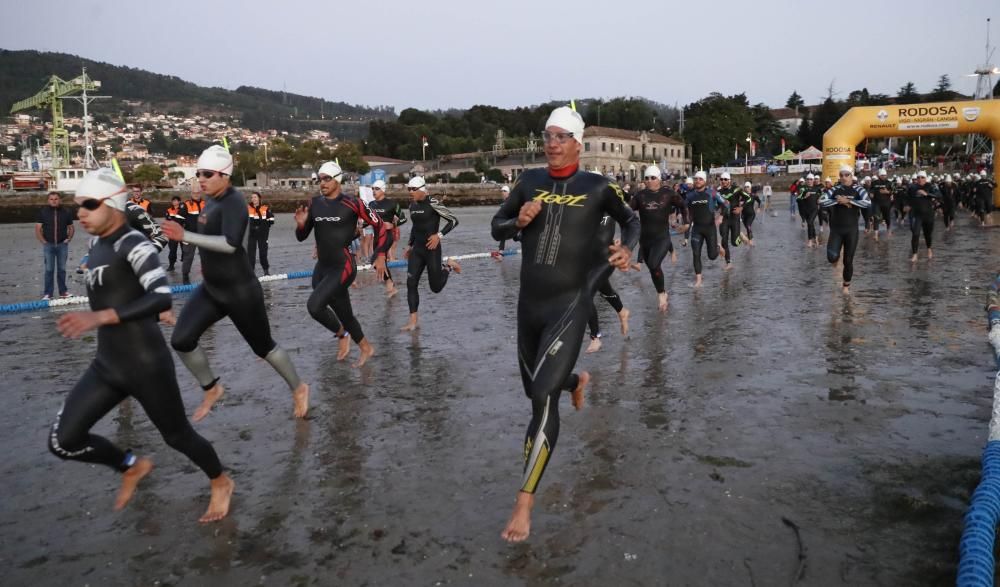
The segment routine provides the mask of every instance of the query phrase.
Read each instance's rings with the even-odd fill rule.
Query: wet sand
[[[605,347],[577,364],[594,375],[586,409],[577,414],[563,397],[560,440],[539,490],[532,537],[512,547],[498,539],[520,482],[522,439],[531,413],[517,371],[514,334],[520,259],[470,261],[438,296],[421,286],[422,327],[413,335],[398,332],[407,317],[405,292],[387,301],[369,273],[352,292],[356,312],[378,355],[359,371],[335,360],[336,343],[305,311],[309,280],[283,281],[264,285],[273,332],[313,387],[311,416],[304,423],[291,420],[291,397],[275,372],[254,357],[229,321],[222,321],[203,340],[228,394],[197,430],[211,441],[238,485],[230,517],[205,527],[195,522],[207,503],[207,482],[199,470],[165,445],[136,403],[113,411],[94,430],[155,459],[157,467],[123,513],[110,509],[119,478],[106,468],[57,460],[46,448],[48,429],[63,399],[93,357],[94,337],[64,343],[53,324],[66,309],[0,316],[2,383],[3,494],[0,510],[0,562],[8,585],[784,585],[928,585],[953,583],[962,515],[976,482],[990,409],[992,372],[983,323],[984,290],[995,270],[1000,230],[981,230],[961,211],[955,232],[946,234],[938,222],[934,260],[910,265],[908,230],[878,244],[864,237],[858,251],[852,297],[840,295],[840,271],[826,263],[824,249],[806,249],[798,220],[790,221],[785,195],[777,196],[777,217],[757,216],[757,247],[735,249],[735,270],[725,274],[721,261],[706,262],[705,287],[694,291],[689,247],[680,247],[677,266],[664,261],[671,310],[660,316],[647,272],[614,275],[612,282],[633,314],[631,338],[622,341],[612,310],[598,297]],[[42,261],[29,224],[0,225],[0,299],[5,303],[38,299]],[[445,255],[488,251],[490,207],[458,210],[461,225],[444,240]],[[312,268],[311,243],[295,243],[290,215],[280,215],[271,237],[272,273]],[[195,380],[175,362],[189,413],[202,398]],[[74,240],[70,264],[83,253],[84,238]],[[83,293],[81,281],[71,272],[70,291]],[[399,285],[405,289],[405,270],[395,269]]]

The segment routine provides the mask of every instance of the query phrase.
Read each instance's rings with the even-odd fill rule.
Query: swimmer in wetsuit
[[[408,259],[407,276],[407,297],[410,314],[408,323],[401,330],[406,331],[414,331],[418,325],[419,293],[417,287],[425,268],[428,275],[428,282],[432,292],[437,293],[443,290],[451,272],[461,273],[461,266],[451,258],[442,264],[441,240],[458,224],[458,219],[445,207],[435,199],[428,197],[426,183],[423,177],[415,176],[409,182],[407,187],[411,198],[409,209],[412,223],[408,246],[404,251],[404,258]],[[446,221],[444,227],[439,226],[442,220]]]
[[[807,247],[813,247],[818,245],[818,239],[816,229],[814,222],[818,214],[820,197],[822,196],[823,188],[817,184],[815,176],[811,173],[806,176],[805,184],[800,187],[795,198],[797,202],[800,216],[807,229]]]
[[[885,223],[887,236],[892,236],[891,223],[891,218],[892,200],[894,188],[891,181],[887,179],[887,172],[884,167],[878,170],[877,179],[873,180],[871,185],[870,194],[872,198],[872,207],[875,208],[875,225],[874,240],[879,241],[879,233],[878,226],[880,221]]]
[[[610,284],[610,275],[601,281],[598,286],[598,293],[614,310],[618,316],[623,337],[628,337],[630,311],[624,306],[619,295]],[[602,220],[596,243],[596,251],[595,255],[599,260],[605,258],[609,246],[613,245],[616,224],[612,220],[610,216],[605,216]],[[602,346],[603,333],[601,332],[599,319],[596,304],[593,304],[588,322],[591,340],[585,352],[589,354],[599,351]]]
[[[707,187],[707,176],[704,171],[700,171],[695,174],[694,183],[694,189],[688,191],[685,197],[685,202],[690,224],[683,229],[688,231],[693,257],[694,269],[696,277],[694,286],[699,288],[702,284],[702,272],[701,251],[703,245],[707,245],[707,255],[710,260],[714,260],[718,257],[719,251],[717,226],[719,213],[724,217],[728,211],[728,202]]]
[[[830,212],[830,235],[827,244],[827,257],[831,264],[837,263],[843,251],[843,293],[848,295],[853,275],[853,262],[859,238],[858,222],[860,209],[870,207],[871,202],[867,193],[855,180],[851,168],[843,165],[839,173],[840,182],[831,192],[825,193],[819,204]]]
[[[749,180],[743,184],[743,192],[749,197],[741,213],[741,219],[746,231],[748,244],[752,247],[754,246],[752,226],[756,217],[756,211],[755,206],[761,204],[761,199],[753,189],[753,185]]]
[[[272,339],[261,286],[250,265],[243,247],[248,221],[245,197],[231,186],[230,178],[233,168],[233,158],[225,148],[214,144],[199,157],[197,174],[202,191],[210,197],[199,215],[197,233],[186,230],[179,224],[171,221],[163,222],[163,232],[172,240],[185,242],[198,247],[204,280],[195,290],[181,312],[171,339],[171,345],[205,391],[205,398],[193,415],[195,422],[204,418],[223,393],[223,388],[211,368],[206,354],[198,343],[202,333],[227,315],[257,356],[265,359],[281,376],[292,391],[295,417],[304,418],[308,410],[309,386],[300,380],[288,354]]]
[[[547,122],[542,138],[549,168],[525,170],[492,220],[492,238],[497,241],[522,234],[521,285],[518,304],[518,357],[524,390],[532,405],[532,417],[527,429],[523,452],[525,459],[523,477],[512,514],[501,536],[509,542],[521,542],[529,536],[534,494],[557,441],[559,429],[559,400],[562,390],[571,390],[574,407],[582,407],[583,391],[589,379],[588,373],[573,374],[598,284],[616,268],[626,270],[639,234],[638,220],[625,202],[622,190],[606,178],[579,169],[584,127],[583,118],[568,107],[555,108]],[[622,244],[611,245],[597,265],[592,253],[604,215],[610,215],[622,228]]]
[[[145,236],[127,227],[125,214],[126,186],[113,170],[105,168],[87,173],[76,191],[80,224],[97,238],[90,251],[90,262],[85,278],[91,311],[65,314],[58,321],[58,330],[70,339],[97,328],[97,356],[68,396],[51,429],[48,449],[59,458],[105,465],[123,474],[114,507],[118,511],[127,505],[139,483],[153,468],[151,460],[120,449],[107,439],[91,433],[91,428],[116,405],[134,396],[167,443],[193,461],[210,478],[210,504],[199,521],[212,522],[227,516],[234,483],[225,473],[212,445],[194,431],[187,419],[177,382],[172,356],[157,325],[157,316],[171,307],[170,288],[154,247]]]
[[[399,236],[399,227],[406,223],[407,219],[400,205],[396,202],[387,198],[385,192],[385,182],[377,179],[372,186],[374,199],[368,203],[368,208],[379,216],[390,236],[390,244],[389,248],[390,254],[395,248],[396,242]],[[398,290],[390,272],[387,267],[385,280],[387,297],[391,298],[397,294]]]
[[[356,228],[359,221],[373,228],[375,268],[380,279],[386,279],[386,255],[391,243],[391,233],[379,216],[362,201],[342,193],[340,181],[343,175],[340,166],[334,162],[325,162],[317,172],[321,194],[314,197],[308,207],[300,207],[295,214],[297,240],[302,243],[315,230],[317,260],[312,277],[313,292],[307,303],[308,311],[313,318],[337,336],[339,343],[338,360],[343,360],[349,352],[349,341],[353,340],[360,350],[360,358],[353,366],[360,367],[374,354],[374,349],[365,336],[353,312],[349,291],[357,273],[356,258],[348,248],[356,233]]]
[[[728,213],[724,214],[719,228],[720,238],[720,244],[724,252],[725,264],[725,269],[728,270],[732,268],[731,248],[738,246],[741,242],[741,224],[743,207],[750,201],[750,196],[741,189],[734,187],[729,172],[724,172],[720,177],[721,185],[717,193],[727,202]]]
[[[928,259],[933,259],[932,241],[936,208],[940,205],[941,194],[937,187],[929,182],[926,171],[921,170],[917,175],[916,181],[911,184],[908,190],[906,211],[909,212],[911,229],[911,262],[917,262],[918,256],[919,238],[922,230],[927,248]]]
[[[630,205],[632,209],[638,212],[641,228],[639,244],[640,255],[647,267],[658,296],[658,308],[660,312],[666,312],[668,307],[668,295],[665,290],[664,277],[661,265],[667,254],[674,252],[670,236],[670,217],[675,212],[674,207],[676,192],[668,187],[661,185],[661,170],[653,164],[645,168],[644,173],[645,189],[638,191],[632,199]]]

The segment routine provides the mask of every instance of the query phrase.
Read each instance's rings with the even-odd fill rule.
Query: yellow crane
[[[50,137],[53,167],[58,167],[70,164],[69,139],[69,134],[64,125],[63,108],[63,99],[74,95],[80,92],[94,91],[100,88],[102,82],[93,80],[84,71],[80,76],[68,81],[52,75],[42,90],[33,96],[17,102],[11,108],[11,114],[27,110],[51,108],[52,118],[52,131]]]

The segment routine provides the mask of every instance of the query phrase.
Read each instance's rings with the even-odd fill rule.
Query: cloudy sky
[[[36,23],[32,26],[6,26],[0,48],[66,52],[101,61],[175,75],[198,84],[233,88],[250,85],[359,104],[432,109],[488,104],[507,107],[534,104],[554,98],[636,96],[682,105],[716,91],[728,94],[746,92],[752,101],[781,107],[794,89],[811,105],[825,96],[830,83],[842,97],[855,88],[891,94],[909,80],[921,91],[930,91],[941,74],[949,73],[956,91],[972,94],[976,80],[964,76],[985,60],[986,17],[993,17],[993,43],[1000,43],[1000,3],[995,0],[824,2],[690,2],[678,7],[672,2],[567,2],[507,0],[502,2],[381,0],[328,2],[299,0],[230,2],[178,0],[162,3],[37,0],[6,4],[5,22]],[[1000,51],[992,60],[1000,65]]]

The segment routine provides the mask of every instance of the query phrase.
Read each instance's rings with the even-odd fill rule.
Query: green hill
[[[76,77],[84,66],[91,78],[102,81],[102,93],[113,96],[112,100],[95,102],[92,107],[95,113],[109,114],[133,110],[124,101],[141,101],[149,104],[151,109],[177,115],[204,114],[232,115],[240,118],[244,127],[256,130],[270,128],[295,132],[316,128],[330,131],[343,138],[356,138],[365,135],[369,119],[392,120],[397,116],[390,106],[366,107],[283,92],[243,86],[233,90],[203,87],[176,77],[148,72],[140,69],[113,65],[67,54],[32,51],[13,51],[0,49],[0,116],[7,116],[13,103],[37,93],[52,74],[65,79]]]

